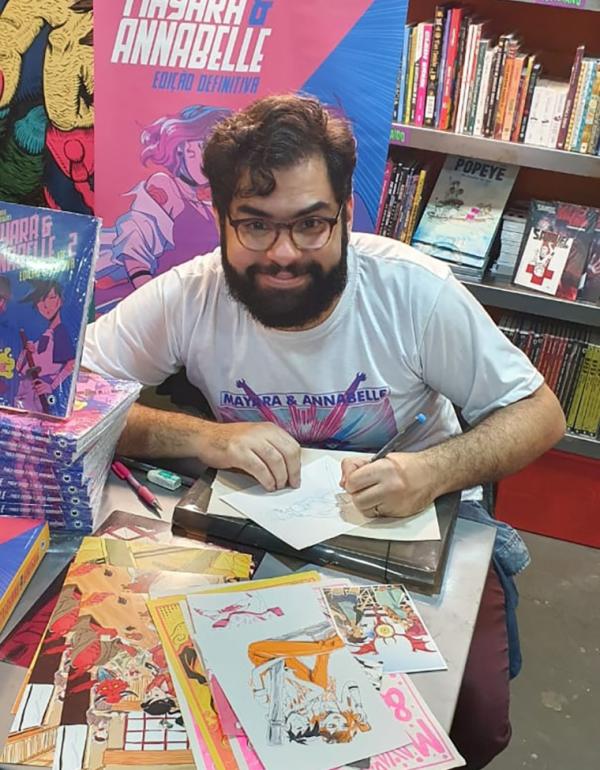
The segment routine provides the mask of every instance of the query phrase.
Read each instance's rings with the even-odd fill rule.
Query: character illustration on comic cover
[[[62,289],[59,283],[53,280],[31,280],[32,290],[20,302],[30,304],[46,322],[47,326],[37,340],[28,340],[23,329],[21,332],[22,350],[16,363],[16,368],[20,379],[17,395],[17,404],[21,409],[37,412],[52,413],[52,407],[56,401],[55,394],[69,376],[73,373],[75,362],[75,349],[69,331],[61,319],[61,309],[63,305]]]
[[[344,642],[334,631],[328,621],[278,638],[254,641],[248,648],[248,656],[253,666],[251,685],[255,700],[267,713],[267,741],[272,745],[295,743],[305,744],[310,741],[323,741],[327,743],[349,743],[360,733],[371,729],[364,710],[358,685],[351,681],[339,684],[328,672],[331,655],[344,647]]]
[[[445,664],[423,622],[407,594],[401,587],[385,586],[360,588],[348,587],[325,589],[324,594],[332,617],[340,634],[357,660],[361,663],[368,673],[399,671],[419,671],[445,668]]]
[[[110,750],[125,752],[124,764],[137,764],[141,757],[154,759],[144,764],[157,769],[169,764],[191,770],[193,766],[187,737],[163,650],[145,604],[146,594],[135,593],[139,575],[135,569],[111,565],[91,546],[90,560],[75,562],[70,569],[27,683],[28,692],[12,728],[13,741],[1,760],[27,763],[33,749],[28,736],[31,731],[54,741],[54,750],[59,751],[63,742],[82,760],[81,768],[97,768],[106,765]],[[59,729],[48,732],[50,725]]]
[[[141,132],[141,160],[144,166],[152,165],[156,170],[126,194],[132,198],[130,209],[117,219],[114,228],[103,229],[102,243],[96,274],[96,308],[98,315],[106,312],[129,293],[171,267],[212,250],[218,245],[219,238],[211,206],[210,189],[202,171],[202,151],[205,141],[215,125],[230,114],[227,110],[196,105],[186,107],[176,116],[162,116]]]

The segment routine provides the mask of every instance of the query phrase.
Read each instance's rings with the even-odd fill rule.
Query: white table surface
[[[448,665],[448,671],[422,673],[411,676],[442,726],[449,731],[452,720],[483,588],[491,556],[495,531],[492,527],[459,519],[450,548],[442,592],[436,596],[430,597],[411,592],[417,606]],[[12,720],[10,710],[26,672],[24,668],[0,662],[0,745],[4,745]],[[131,489],[122,481],[112,478],[105,489],[102,509],[105,516],[116,509],[152,517],[152,513],[139,501]],[[48,585],[68,562],[78,542],[74,539],[56,548],[52,548],[30,585],[39,595],[39,585]],[[152,487],[163,507],[162,517],[170,521],[174,506],[185,490],[169,491]],[[288,573],[292,570],[274,556],[267,556],[257,571],[259,576],[273,576]],[[26,591],[24,599],[11,618],[7,629],[11,628],[29,608]],[[11,765],[0,765],[2,769],[16,767]]]

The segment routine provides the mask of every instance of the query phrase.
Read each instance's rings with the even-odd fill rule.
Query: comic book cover
[[[600,218],[593,237],[588,256],[583,283],[578,298],[590,303],[600,304]]]
[[[140,567],[124,545],[108,538],[85,538],[69,570],[48,626],[14,709],[15,717],[0,762],[82,770],[95,770],[141,764],[149,770],[161,770],[166,765],[187,770],[196,770],[188,738],[158,635],[146,607],[149,587],[161,577],[161,570]],[[249,562],[239,554],[211,548],[196,548],[197,558],[178,560],[176,548],[164,546],[173,554],[172,563],[166,550],[161,560],[177,574],[184,563],[192,584],[202,576],[217,576],[224,580],[246,579],[249,574]]]
[[[136,382],[118,380],[89,372],[80,372],[77,378],[74,404],[71,416],[63,421],[53,421],[34,416],[4,412],[0,413],[0,441],[25,439],[28,443],[28,450],[33,454],[47,455],[52,447],[52,458],[64,462],[72,461],[76,455],[84,452],[93,441],[98,439],[102,430],[110,426],[116,417],[128,409],[138,396],[141,388]]]
[[[448,156],[437,180],[429,201],[424,211],[411,244],[428,254],[435,247],[435,257],[444,258],[445,251],[447,260],[477,267],[485,262],[505,206],[519,170],[517,166],[455,156]]]
[[[68,417],[71,413],[91,295],[100,220],[89,216],[1,202],[0,207],[0,406],[58,418]]]
[[[576,299],[579,286],[582,281],[584,271],[597,218],[597,210],[585,207],[555,202],[532,200],[525,234],[522,243],[513,282],[532,290],[569,299]]]
[[[557,202],[556,226],[557,232],[572,240],[565,267],[562,273],[556,296],[565,299],[576,301],[578,292],[584,278],[592,241],[600,212],[598,209],[569,203]]]

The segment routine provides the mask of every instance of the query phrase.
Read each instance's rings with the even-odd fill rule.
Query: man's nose
[[[266,256],[273,261],[279,264],[284,265],[290,264],[302,257],[302,253],[295,245],[291,237],[289,230],[281,229],[279,233],[278,237],[272,247],[266,252]]]

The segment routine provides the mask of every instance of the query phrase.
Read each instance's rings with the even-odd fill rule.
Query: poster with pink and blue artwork
[[[305,0],[296,3],[283,0],[113,0],[95,6],[96,212],[104,221],[96,278],[95,310],[100,316],[136,288],[174,266],[218,246],[218,235],[211,209],[210,191],[201,169],[202,147],[216,122],[260,97],[283,92],[299,92],[315,96],[351,121],[358,143],[358,163],[354,179],[355,201],[355,231],[373,231],[387,151],[397,69],[398,71],[408,0]]]

